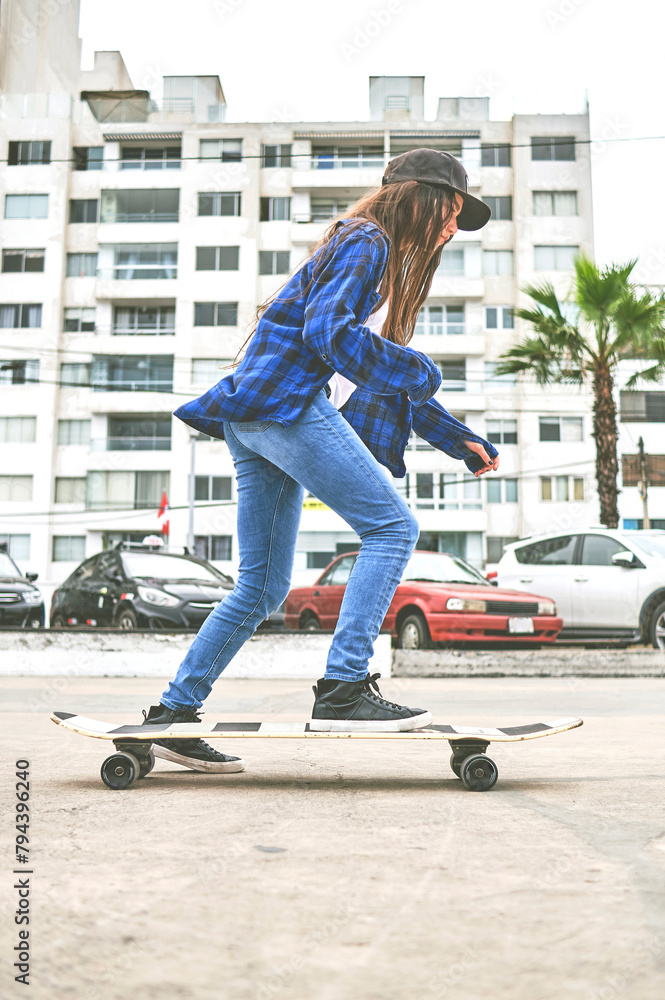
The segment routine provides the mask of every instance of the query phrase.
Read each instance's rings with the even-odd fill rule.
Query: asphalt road
[[[548,739],[489,747],[499,769],[499,784],[490,792],[474,795],[452,776],[445,748],[437,743],[370,741],[236,741],[219,748],[244,755],[247,771],[230,775],[197,775],[160,760],[152,774],[125,792],[111,792],[98,777],[109,744],[60,731],[47,718],[53,708],[120,722],[140,721],[140,709],[156,702],[163,685],[150,679],[1,678],[2,804],[14,796],[14,760],[30,759],[31,987],[13,981],[16,893],[11,868],[14,851],[13,810],[2,809],[0,992],[4,998],[31,996],[35,1000],[209,1000],[401,1000],[463,997],[467,1000],[662,1000],[665,995],[665,700],[663,679],[396,679],[381,685],[387,697],[433,710],[438,723],[500,725],[582,715],[584,727]],[[207,719],[306,719],[312,702],[308,685],[300,681],[220,680],[206,705]]]

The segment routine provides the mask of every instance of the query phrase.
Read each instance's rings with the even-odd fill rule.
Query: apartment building
[[[195,465],[195,549],[232,574],[237,566],[233,466],[225,443],[199,435],[192,444],[190,430],[171,415],[178,403],[199,394],[221,377],[243,343],[257,306],[278,288],[337,214],[379,183],[389,158],[422,145],[453,152],[467,167],[470,190],[492,206],[492,220],[479,233],[459,233],[445,249],[412,344],[440,364],[443,380],[437,399],[460,419],[498,445],[502,462],[499,475],[476,481],[463,466],[414,437],[407,452],[407,477],[396,482],[421,520],[423,548],[455,552],[480,567],[497,560],[506,541],[542,530],[597,522],[589,395],[571,387],[549,389],[495,375],[496,359],[526,331],[511,309],[530,302],[522,287],[546,279],[564,296],[570,287],[572,258],[579,248],[593,255],[589,115],[515,115],[508,121],[489,120],[488,98],[441,98],[435,120],[423,120],[423,77],[371,77],[369,117],[364,122],[227,123],[226,104],[218,76],[167,76],[160,101],[134,87],[119,52],[96,52],[93,70],[81,71],[75,17],[40,20],[17,54],[7,43],[8,32],[24,31],[22,8],[10,2],[1,9],[0,199],[0,537],[20,564],[53,583],[61,582],[84,557],[122,540],[138,541],[162,529],[158,511],[163,494],[168,497],[171,546],[183,546],[188,535],[188,489],[192,451]],[[299,579],[357,544],[357,537],[340,518],[313,498],[305,499],[295,569]],[[657,450],[665,393],[651,391],[622,398],[623,448],[633,453],[636,420],[648,446]],[[629,475],[622,501],[632,527],[642,508]],[[654,503],[665,515],[665,502],[655,490]]]

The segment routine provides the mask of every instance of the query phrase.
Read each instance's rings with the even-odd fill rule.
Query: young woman
[[[146,725],[199,721],[198,711],[216,679],[254,630],[283,602],[289,590],[303,499],[307,490],[337,513],[357,532],[362,544],[349,579],[323,677],[314,688],[315,700],[309,726],[318,731],[400,731],[426,727],[433,717],[426,710],[401,706],[383,699],[367,667],[379,629],[419,534],[418,522],[385,470],[397,478],[405,476],[403,453],[412,428],[434,446],[465,463],[476,476],[498,468],[497,449],[451,416],[433,397],[442,379],[432,359],[408,346],[443,249],[458,229],[478,230],[490,219],[490,208],[467,192],[467,175],[461,163],[449,153],[417,148],[389,161],[379,190],[365,197],[329,228],[304,264],[264,308],[239,366],[201,397],[178,408],[174,414],[190,426],[227,442],[237,472],[237,525],[240,562],[236,587],[206,619],[160,702],[144,714]],[[159,742],[163,756],[207,772],[241,770],[244,762],[216,751],[201,740]]]

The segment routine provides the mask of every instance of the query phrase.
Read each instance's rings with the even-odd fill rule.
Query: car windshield
[[[446,583],[480,584],[486,586],[490,586],[489,582],[476,570],[460,558],[444,553],[425,553],[419,552],[412,555],[402,577],[402,582],[409,581],[418,581]]]
[[[21,574],[18,568],[10,557],[5,552],[0,552],[0,577],[6,579],[21,579]]]
[[[161,555],[153,553],[133,553],[122,553],[122,559],[126,574],[131,578],[168,581],[187,580],[194,580],[218,585],[225,579],[221,574],[217,574],[213,567],[209,567],[189,559],[171,555]]]
[[[665,532],[657,535],[636,533],[626,533],[625,538],[646,554],[654,557],[665,558]]]

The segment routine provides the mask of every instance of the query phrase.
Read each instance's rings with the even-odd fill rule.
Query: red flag
[[[166,491],[163,491],[160,506],[157,517],[160,518],[164,516],[168,509],[168,501]]]

